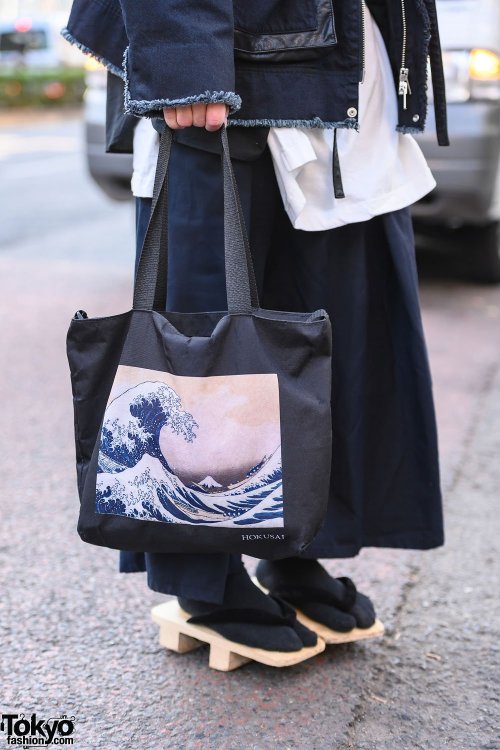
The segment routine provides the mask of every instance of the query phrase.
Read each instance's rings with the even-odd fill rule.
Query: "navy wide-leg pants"
[[[431,380],[420,312],[413,232],[409,208],[332,230],[313,232],[294,231],[284,210],[268,149],[255,161],[233,161],[249,232],[262,308],[309,312],[324,307],[330,316],[333,329],[333,375],[332,398],[333,440],[330,500],[325,524],[304,555],[308,557],[338,558],[355,556],[364,546],[428,549],[443,544],[443,530],[436,430]],[[226,309],[223,248],[222,183],[219,155],[174,143],[171,160],[169,204],[169,268],[167,310],[202,311]],[[187,555],[120,552],[120,572],[147,571],[148,586],[156,591],[214,602],[222,601],[227,573],[241,565],[238,557],[224,554]],[[151,200],[137,199],[137,241],[140,249],[149,217]]]

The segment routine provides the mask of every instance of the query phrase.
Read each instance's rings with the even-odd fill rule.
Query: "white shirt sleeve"
[[[132,192],[135,197],[151,198],[153,194],[154,182],[159,146],[159,135],[153,127],[150,119],[146,118],[140,118],[134,130],[133,145],[133,170],[131,184]]]

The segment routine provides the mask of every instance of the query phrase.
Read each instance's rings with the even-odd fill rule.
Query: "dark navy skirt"
[[[293,229],[282,204],[268,149],[255,161],[233,161],[250,236],[262,307],[281,310],[308,311],[325,308],[331,318],[333,330],[333,382],[332,397],[333,441],[330,501],[324,526],[304,555],[308,557],[338,558],[355,556],[363,546],[426,549],[443,544],[443,526],[435,417],[430,373],[421,319],[413,233],[409,208],[332,230],[308,232]],[[226,308],[223,256],[222,204],[220,163],[218,155],[174,143],[170,172],[168,309],[182,311],[222,310]],[[148,570],[148,585],[166,593],[179,593],[177,582],[189,575],[189,556],[120,553],[120,571]],[[149,199],[137,199],[138,247],[142,243],[151,203]],[[192,562],[199,574],[206,557],[213,562],[212,570],[227,570],[227,555],[203,556]]]

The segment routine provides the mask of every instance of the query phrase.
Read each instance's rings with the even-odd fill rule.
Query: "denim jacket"
[[[74,0],[68,24],[62,33],[67,39],[98,59],[125,81],[125,111],[138,116],[158,117],[162,108],[198,102],[224,102],[230,107],[229,124],[243,126],[358,128],[358,86],[363,77],[364,59],[364,0],[196,0]],[[399,132],[414,133],[424,130],[427,110],[427,61],[429,57],[433,85],[438,143],[448,145],[445,91],[435,0],[366,0],[384,38],[392,66],[399,107],[397,128]]]

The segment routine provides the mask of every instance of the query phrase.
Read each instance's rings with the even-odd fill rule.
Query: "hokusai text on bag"
[[[260,309],[249,246],[228,148],[226,130],[221,131],[224,190],[224,242],[228,311],[191,313],[166,312],[168,201],[168,167],[172,138],[167,128],[161,138],[151,217],[136,274],[133,307],[129,312],[95,320],[79,312],[71,322],[67,342],[74,403],[78,486],[80,498],[79,534],[84,541],[117,549],[156,552],[244,552],[258,557],[277,558],[300,553],[312,540],[326,512],[331,458],[331,327],[326,312],[296,313]]]

